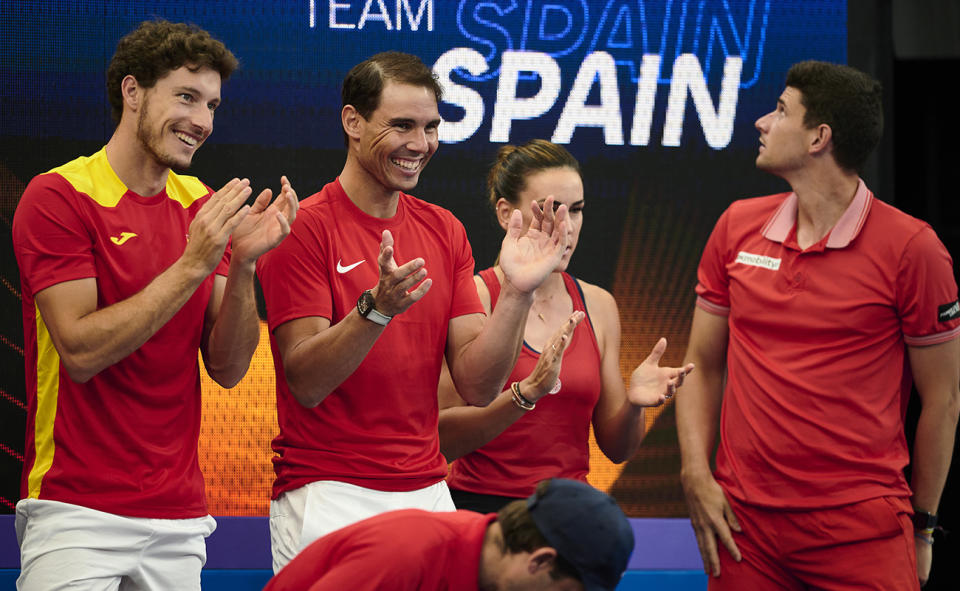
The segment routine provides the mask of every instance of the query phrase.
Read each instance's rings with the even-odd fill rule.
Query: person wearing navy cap
[[[632,528],[624,514],[610,496],[581,481],[554,479],[541,482],[532,496],[510,503],[497,513],[485,515],[468,511],[438,513],[412,509],[388,512],[340,529],[312,543],[269,582],[264,591],[390,590],[525,591],[540,590],[573,591],[613,591],[619,583],[635,544]]]

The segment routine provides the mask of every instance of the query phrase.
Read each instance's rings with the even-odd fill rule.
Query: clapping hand
[[[379,255],[378,254],[379,279],[377,286],[372,290],[376,303],[376,309],[380,312],[391,317],[401,313],[425,295],[432,285],[432,279],[427,278],[427,271],[424,267],[425,263],[424,258],[416,258],[402,265],[398,265],[394,258],[394,240],[389,230],[383,230]]]
[[[520,387],[524,397],[534,403],[553,389],[560,374],[563,355],[572,338],[573,333],[576,327],[586,315],[581,311],[575,311],[550,338],[541,353],[537,363],[529,376],[521,382]]]
[[[297,196],[286,176],[281,176],[281,192],[271,204],[272,191],[266,188],[260,193],[246,214],[236,227],[232,235],[232,255],[243,262],[254,263],[258,257],[275,247],[289,234],[291,225],[295,219],[299,205]]]
[[[513,210],[500,253],[499,264],[504,273],[506,282],[521,292],[531,294],[555,270],[562,258],[569,241],[566,205],[560,205],[555,212],[553,206],[554,200],[553,196],[548,196],[542,209],[537,202],[532,202],[531,206],[533,217],[528,228],[524,232],[521,211]]]
[[[197,212],[188,229],[187,244],[182,257],[193,267],[200,269],[204,275],[211,273],[223,256],[224,250],[231,235],[249,214],[250,207],[243,204],[251,192],[248,180],[234,178],[209,198]]]
[[[659,362],[665,352],[667,344],[666,339],[661,338],[656,344],[647,357],[634,371],[631,376],[627,394],[629,401],[636,406],[653,407],[662,405],[673,397],[682,384],[686,375],[693,371],[694,366],[691,362],[682,368],[668,367],[660,367]]]

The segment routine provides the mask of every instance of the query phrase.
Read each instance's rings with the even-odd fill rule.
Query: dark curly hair
[[[849,171],[860,172],[869,155],[879,142],[883,132],[882,91],[881,84],[867,74],[848,66],[818,61],[805,61],[793,65],[787,73],[786,86],[795,88],[801,92],[801,102],[806,110],[803,123],[810,129],[820,124],[829,125],[832,131],[833,155],[838,165]]]
[[[151,88],[170,71],[186,66],[193,72],[203,68],[211,68],[219,73],[224,82],[238,66],[238,60],[221,42],[211,37],[208,32],[194,25],[157,19],[143,22],[133,31],[120,40],[107,71],[107,91],[114,121],[118,124],[123,110],[123,102],[121,92],[121,82],[128,75],[132,75],[142,87]]]

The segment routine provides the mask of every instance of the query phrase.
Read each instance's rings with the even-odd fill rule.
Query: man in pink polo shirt
[[[951,258],[930,227],[875,198],[857,174],[882,134],[881,84],[851,67],[805,61],[791,67],[776,109],[755,122],[761,138],[756,166],[786,180],[794,192],[734,202],[720,218],[708,242],[698,270],[697,301],[687,356],[699,369],[687,379],[687,392],[677,403],[683,485],[706,572],[712,572],[709,589],[916,589],[930,574],[935,516],[950,462],[960,398],[960,316]],[[902,423],[912,377],[923,403],[914,448],[912,483],[907,483],[902,470],[910,462]],[[719,416],[720,435],[715,474],[709,469]]]

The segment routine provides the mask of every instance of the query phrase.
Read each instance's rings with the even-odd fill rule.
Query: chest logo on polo
[[[945,322],[960,317],[960,301],[954,301],[954,302],[942,305],[938,307],[938,322]]]
[[[750,266],[760,267],[775,271],[779,270],[781,262],[781,259],[741,251],[737,254],[736,262]]]
[[[132,232],[123,232],[118,236],[111,236],[110,239],[114,244],[119,246],[122,245],[130,239],[137,236],[137,234]]]
[[[337,265],[337,271],[342,274],[348,272],[362,263],[365,262],[365,259],[362,260],[355,263],[344,266],[341,260],[338,260]]]

